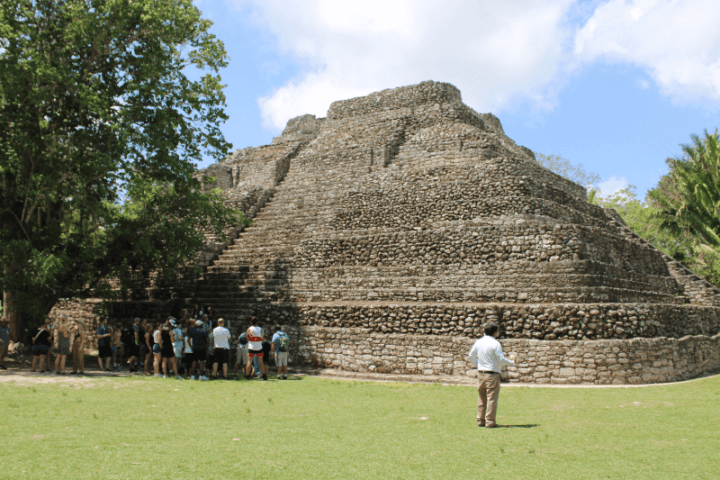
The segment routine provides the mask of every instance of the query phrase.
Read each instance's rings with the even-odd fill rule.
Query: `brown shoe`
[[[486,425],[485,428],[498,428],[498,425],[496,424],[492,424],[494,425]]]

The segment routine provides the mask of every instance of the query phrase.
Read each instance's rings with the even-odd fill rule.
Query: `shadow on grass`
[[[538,424],[521,424],[519,425],[497,425],[497,428],[532,428],[537,427],[540,425]]]

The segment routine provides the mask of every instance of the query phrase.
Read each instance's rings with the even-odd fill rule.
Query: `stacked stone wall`
[[[679,381],[720,370],[720,335],[713,336],[687,336],[680,338],[643,338],[624,340],[570,341],[548,341],[500,339],[505,355],[516,354],[519,358],[519,365],[504,367],[502,375],[503,381],[548,384],[635,384]],[[295,355],[300,362],[349,371],[437,375],[475,375],[474,370],[467,357],[474,341],[465,337],[386,334],[379,334],[360,328],[287,327],[293,345],[301,345]]]

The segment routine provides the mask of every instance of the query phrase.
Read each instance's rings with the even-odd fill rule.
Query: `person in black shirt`
[[[47,355],[52,344],[52,333],[50,327],[50,319],[47,319],[45,325],[37,329],[32,339],[33,346],[32,350],[33,358],[30,371],[35,372],[36,366],[39,362],[38,368],[40,373],[49,370],[49,365],[46,365]]]
[[[199,380],[208,380],[204,375],[204,368],[207,357],[207,348],[208,332],[203,328],[204,324],[201,320],[197,320],[194,328],[188,331],[188,335],[191,340],[191,345],[193,353],[193,362],[191,370],[191,378],[193,377],[197,366],[198,368]]]

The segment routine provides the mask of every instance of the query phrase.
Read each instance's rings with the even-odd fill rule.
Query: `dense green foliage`
[[[713,136],[706,132],[703,138],[693,135],[691,145],[682,145],[683,156],[668,159],[669,173],[663,177],[655,188],[649,191],[645,200],[638,199],[632,186],[606,198],[595,196],[590,200],[601,206],[615,209],[633,231],[676,260],[682,263],[701,277],[716,285],[720,285],[720,151],[717,131]]]
[[[110,292],[104,279],[116,277],[127,284],[153,270],[171,276],[177,268],[189,263],[203,239],[200,228],[221,235],[225,225],[242,220],[236,212],[224,206],[219,191],[203,193],[200,182],[194,178],[197,162],[207,155],[220,160],[230,148],[218,127],[226,118],[219,70],[228,63],[223,44],[208,32],[212,23],[202,18],[191,0],[18,0],[0,4],[0,288],[12,292],[15,307],[30,320],[43,316],[59,297],[86,292]]]
[[[715,479],[720,461],[720,416],[720,376],[680,384],[634,388],[551,388],[501,387],[498,422],[510,428],[480,429],[475,422],[477,391],[476,387],[342,381],[308,378],[293,381],[247,382],[199,382],[156,379],[82,379],[75,385],[65,378],[60,385],[31,384],[32,378],[22,377],[17,384],[0,383],[0,402],[9,413],[0,417],[0,425],[5,441],[2,478],[162,478],[185,479],[263,478],[314,479],[468,479],[491,476],[515,479]]]

